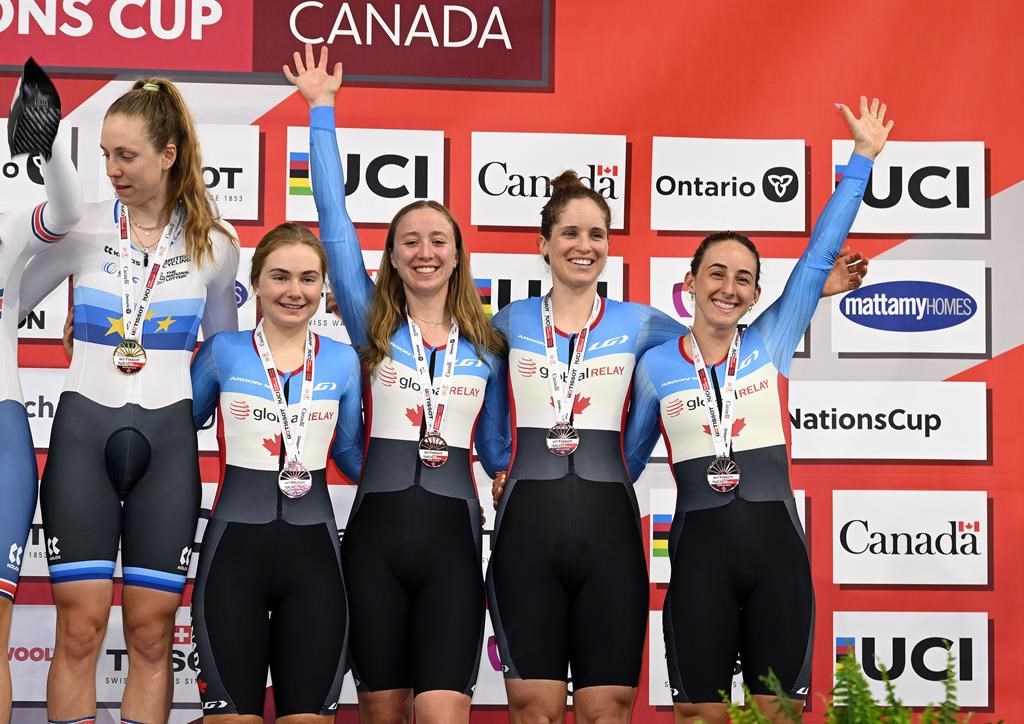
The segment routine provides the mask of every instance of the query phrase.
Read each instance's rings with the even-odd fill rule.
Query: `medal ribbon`
[[[421,331],[418,325],[407,313],[413,356],[415,360],[420,384],[420,393],[427,433],[443,436],[444,419],[456,366],[459,341],[459,327],[454,315],[446,345],[445,359],[438,391],[434,392],[427,361],[425,347]]]
[[[314,370],[314,335],[308,325],[304,352],[304,368],[300,399],[300,407],[297,421],[294,428],[288,416],[288,402],[284,394],[270,348],[263,331],[262,319],[254,332],[254,338],[277,408],[286,454],[286,462],[295,462],[301,464],[301,456],[305,441],[312,401]]]
[[[161,268],[165,261],[171,245],[180,238],[183,232],[185,213],[181,207],[176,208],[169,223],[163,230],[138,303],[133,300],[135,290],[131,280],[131,244],[129,228],[130,224],[127,207],[118,201],[119,264],[122,292],[124,339],[138,342],[141,338],[142,326],[156,286]]]
[[[721,388],[722,410],[719,417],[717,401],[711,388],[709,371],[695,337],[691,331],[690,338],[692,346],[694,367],[705,399],[710,431],[716,455],[720,458],[728,458],[730,454],[733,422],[735,417],[735,385],[742,332],[737,329],[730,347],[727,361],[725,382]]]
[[[544,330],[544,340],[549,372],[549,380],[556,419],[556,423],[568,423],[571,416],[575,391],[586,349],[586,344],[590,329],[600,312],[602,305],[600,296],[595,294],[594,304],[589,319],[577,335],[573,354],[569,362],[566,386],[562,388],[561,375],[564,365],[558,360],[550,290],[542,301],[542,319]]]

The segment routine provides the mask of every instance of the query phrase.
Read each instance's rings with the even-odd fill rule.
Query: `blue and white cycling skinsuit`
[[[754,694],[771,694],[759,677],[773,670],[791,698],[805,698],[809,682],[814,612],[813,590],[805,541],[790,486],[787,424],[786,387],[792,356],[813,315],[823,287],[858,210],[873,163],[855,153],[816,224],[808,246],[788,280],[783,295],[742,332],[735,386],[736,409],[732,432],[732,457],[742,471],[740,485],[731,492],[716,492],[708,483],[707,470],[715,455],[703,393],[691,358],[685,353],[682,338],[671,340],[644,356],[637,368],[627,430],[626,450],[631,473],[639,476],[662,428],[678,490],[670,538],[672,574],[663,617],[670,683],[675,703],[720,701],[719,691],[728,690],[738,651],[745,680]],[[726,359],[707,363],[720,410]]]
[[[225,463],[223,479],[204,536],[192,603],[192,617],[200,668],[198,680],[205,715],[237,714],[262,716],[268,665],[272,674],[277,715],[309,714],[334,715],[346,667],[347,602],[341,567],[337,531],[326,479],[328,451],[347,477],[357,477],[361,466],[363,438],[359,361],[352,347],[321,337],[315,337],[312,401],[301,456],[312,477],[312,488],[300,498],[285,497],[277,483],[285,455],[277,407],[251,331],[217,334],[205,342],[192,363],[194,423],[201,427],[216,407],[223,422],[222,458]],[[298,423],[304,372],[300,369],[278,373],[293,425]]]
[[[420,387],[408,323],[403,321],[391,337],[391,355],[364,381],[368,442],[357,496],[342,544],[342,560],[349,592],[352,668],[361,691],[413,688],[416,694],[431,690],[450,690],[471,694],[481,653],[484,617],[484,594],[481,570],[481,518],[471,456],[474,445],[489,476],[506,467],[508,443],[505,361],[489,353],[479,356],[471,343],[460,337],[443,436],[448,443],[449,460],[439,468],[424,467],[417,454],[423,423]],[[344,182],[335,132],[333,107],[311,109],[310,136],[312,186],[320,220],[321,237],[328,255],[330,280],[353,344],[361,346],[367,343],[366,315],[375,290],[366,273],[356,232],[346,210]],[[445,347],[426,349],[431,380],[445,367]]]
[[[30,262],[22,287],[22,310],[32,307],[68,275],[74,276],[74,354],[52,427],[50,447],[40,494],[51,582],[112,579],[120,538],[124,583],[174,593],[183,590],[200,503],[200,485],[196,437],[192,424],[189,364],[201,322],[205,335],[238,328],[234,286],[239,253],[234,239],[217,231],[211,232],[212,252],[198,269],[186,251],[183,235],[174,240],[161,270],[142,329],[141,342],[147,353],[145,368],[133,375],[124,375],[112,364],[113,349],[125,339],[118,248],[119,201],[86,204],[82,220],[59,246],[44,250]],[[132,246],[131,257],[137,300],[142,279],[150,272],[148,254]]]
[[[18,329],[20,289],[25,266],[33,255],[62,238],[78,222],[81,211],[81,198],[76,172],[69,155],[57,142],[54,148],[52,158],[41,166],[48,200],[31,210],[14,211],[0,215],[0,427],[4,432],[4,442],[0,449],[0,468],[4,471],[0,486],[0,597],[14,601],[24,550],[36,504],[38,480],[35,453],[18,373]]]
[[[623,457],[623,427],[635,361],[650,348],[686,332],[684,327],[660,311],[641,304],[602,300],[600,313],[589,330],[570,422],[580,435],[577,451],[563,458],[550,453],[545,440],[555,420],[540,297],[509,304],[492,319],[510,343],[508,370],[514,438],[511,469],[498,512],[494,545],[488,571],[488,602],[506,678],[566,680],[570,664],[574,689],[602,685],[638,686],[648,610],[649,586],[636,497]],[[557,331],[555,345],[563,374],[578,337]]]

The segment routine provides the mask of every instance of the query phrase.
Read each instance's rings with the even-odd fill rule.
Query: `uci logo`
[[[783,203],[791,201],[796,197],[799,190],[799,180],[795,171],[787,167],[774,167],[767,170],[762,179],[762,190],[766,199],[778,203]]]
[[[889,178],[887,184],[888,194],[880,198],[875,193],[875,171],[871,174],[863,199],[865,205],[878,209],[886,209],[894,207],[901,202],[905,190],[911,202],[924,209],[939,209],[953,205],[957,208],[970,208],[971,175],[969,166],[958,166],[952,169],[937,165],[929,165],[917,169],[910,173],[904,185],[904,167],[893,166],[888,169]],[[880,174],[884,173],[884,169],[876,169]]]
[[[365,175],[361,173],[362,156],[357,153],[346,155],[345,186],[345,193],[350,196],[358,190],[364,177],[368,191],[377,197],[391,199],[409,196],[416,198],[425,198],[429,196],[428,179],[428,156],[417,155],[412,158],[396,154],[384,154],[374,157],[366,164]],[[383,179],[395,179],[401,176],[405,176],[405,183],[390,185]],[[411,162],[412,168],[406,170]],[[408,188],[411,182],[412,189]]]

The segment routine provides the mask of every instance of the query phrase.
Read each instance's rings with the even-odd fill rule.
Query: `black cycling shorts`
[[[805,543],[792,501],[749,502],[738,498],[724,506],[675,514],[672,535],[672,575],[664,607],[663,621],[670,683],[676,703],[708,703],[721,701],[720,691],[729,691],[738,652],[745,682],[753,694],[772,694],[759,677],[773,670],[790,698],[805,699],[809,683],[814,613],[812,580]]]
[[[568,680],[567,666],[571,668],[573,690],[600,685],[638,686],[649,606],[649,581],[636,507],[629,488],[618,482],[594,482],[571,475],[555,480],[516,480],[507,485],[488,573],[489,604],[506,678]]]
[[[75,392],[63,392],[52,425],[50,449],[41,484],[40,499],[51,581],[56,584],[75,580],[112,579],[120,539],[124,584],[180,593],[185,583],[201,501],[201,486],[191,400],[185,399],[164,408],[148,409],[131,403],[119,408],[104,407]]]
[[[361,692],[412,688],[415,694],[433,690],[456,691],[471,696],[476,682],[483,637],[485,602],[479,542],[479,502],[438,495],[416,486],[399,491],[368,493],[361,499],[342,540],[342,561],[349,593],[352,626],[350,645],[353,675]]]
[[[345,645],[347,622],[346,596],[339,559],[335,522],[298,526],[281,521],[259,524],[226,522],[212,518],[205,531],[192,605],[193,632],[199,657],[199,687],[205,715],[233,714],[262,716],[268,667],[272,676],[277,716],[300,714],[333,715],[337,709],[345,668]]]

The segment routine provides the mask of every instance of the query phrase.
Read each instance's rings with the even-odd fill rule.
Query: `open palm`
[[[328,46],[321,47],[318,61],[315,60],[312,47],[308,42],[305,46],[305,58],[298,52],[293,53],[295,72],[287,65],[283,65],[283,72],[288,81],[295,85],[311,107],[333,105],[335,97],[342,84],[343,72],[342,62],[336,63],[332,72],[328,70]]]

